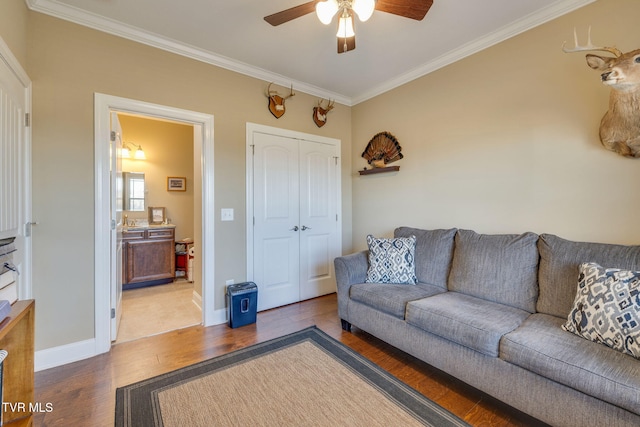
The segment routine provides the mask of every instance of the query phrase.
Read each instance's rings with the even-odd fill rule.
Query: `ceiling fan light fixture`
[[[368,20],[372,15],[374,11],[375,7],[375,0],[353,0],[352,8],[356,13],[361,21],[364,22]]]
[[[265,22],[273,26],[277,26],[306,15],[311,14],[315,11],[318,18],[323,24],[327,25],[331,23],[334,16],[338,15],[338,53],[344,53],[355,49],[354,15],[358,15],[360,21],[367,21],[372,15],[375,10],[419,21],[423,19],[432,6],[434,0],[315,0],[306,2],[264,17]]]
[[[350,15],[344,16],[344,15],[340,17],[338,29],[336,36],[341,38],[345,38],[354,37],[355,35],[353,23],[353,17]]]
[[[325,0],[317,3],[315,7],[317,16],[320,21],[327,26],[331,22],[333,17],[339,10],[339,6],[337,0]]]

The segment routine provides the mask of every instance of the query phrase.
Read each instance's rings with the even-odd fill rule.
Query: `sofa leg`
[[[343,319],[341,319],[342,329],[348,332],[351,332],[351,323]]]

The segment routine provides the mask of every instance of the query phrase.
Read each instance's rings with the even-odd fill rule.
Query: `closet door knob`
[[[291,230],[290,228],[290,231],[297,231],[299,230],[298,226],[294,226]]]
[[[302,227],[302,231],[304,231],[308,229],[311,229],[311,227],[308,227],[304,225]]]

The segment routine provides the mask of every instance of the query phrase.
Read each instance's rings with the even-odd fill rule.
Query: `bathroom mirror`
[[[124,211],[145,211],[145,175],[141,172],[123,172],[124,184]]]

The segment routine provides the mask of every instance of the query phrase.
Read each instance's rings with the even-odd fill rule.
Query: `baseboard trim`
[[[65,345],[37,351],[35,352],[34,369],[37,372],[92,357],[96,355],[96,339],[89,339]]]
[[[217,325],[225,323],[229,322],[228,321],[228,311],[225,307],[224,309],[221,309],[215,310],[214,315],[214,321],[213,325]]]
[[[36,351],[34,357],[34,368],[35,372],[57,367],[96,356],[98,355],[96,344],[96,338],[80,341],[64,345]],[[225,324],[228,321],[226,309],[214,310],[213,321],[213,325]],[[201,299],[195,297],[195,292],[193,301],[197,306]]]

